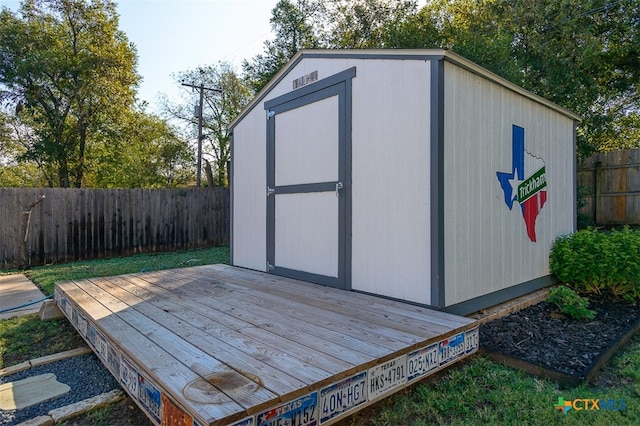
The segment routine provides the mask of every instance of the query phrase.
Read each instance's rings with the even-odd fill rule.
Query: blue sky
[[[157,94],[161,92],[175,97],[178,87],[170,74],[224,61],[231,62],[240,70],[240,62],[262,52],[264,41],[272,38],[269,21],[272,10],[278,0],[122,0],[117,4],[120,15],[120,27],[137,47],[139,60],[138,71],[144,77],[139,92],[140,98],[148,101],[152,108],[156,104]]]
[[[139,98],[148,101],[152,111],[156,109],[158,93],[164,93],[172,97],[177,96],[178,86],[172,78],[170,74],[224,61],[231,62],[240,70],[240,62],[262,52],[264,41],[272,38],[269,21],[272,9],[278,0],[116,0],[120,17],[120,28],[136,46],[138,55],[138,71],[144,79],[139,89]],[[19,0],[0,0],[0,5],[6,6],[15,11],[19,6]]]

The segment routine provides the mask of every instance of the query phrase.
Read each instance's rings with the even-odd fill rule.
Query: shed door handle
[[[339,197],[339,190],[344,188],[344,187],[343,183],[339,181],[339,182],[336,183],[335,188],[335,192],[337,197]]]

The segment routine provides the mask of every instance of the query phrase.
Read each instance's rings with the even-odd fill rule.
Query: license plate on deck
[[[465,334],[465,353],[467,354],[479,348],[479,326],[474,328],[466,331]]]
[[[138,373],[132,363],[123,356],[121,358],[120,370],[121,374],[120,376],[120,380],[123,385],[133,399],[138,399]]]
[[[447,364],[457,359],[465,354],[465,333],[463,332],[456,335],[442,340],[439,344],[439,365],[442,366]]]
[[[138,372],[138,399],[145,410],[159,425],[161,422],[161,394],[159,389],[147,378]]]
[[[320,390],[321,425],[331,419],[346,412],[367,401],[367,390],[366,386],[367,378],[366,371],[324,388]]]
[[[436,370],[439,366],[438,343],[434,343],[417,351],[408,354],[407,358],[408,380],[410,381],[420,377],[432,371]]]
[[[368,390],[368,399],[372,400],[389,392],[407,382],[406,365],[407,357],[404,355],[386,362],[369,369],[368,374],[369,387]]]
[[[263,412],[257,416],[257,426],[314,426],[318,424],[318,416],[317,403],[318,399],[317,392],[313,393],[289,402],[280,405],[267,411]]]
[[[232,424],[231,426],[253,426],[254,424],[254,419],[253,417],[249,417]],[[193,422],[193,426],[199,426],[201,425],[194,420]]]

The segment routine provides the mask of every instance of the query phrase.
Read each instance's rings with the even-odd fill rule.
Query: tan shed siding
[[[445,63],[444,137],[445,209],[445,304],[450,305],[548,275],[548,253],[556,236],[572,232],[573,224],[573,121],[569,118],[453,64]],[[544,160],[547,174],[547,200],[536,221],[536,243],[529,240],[519,204],[515,203],[512,211],[505,206],[503,193],[495,172],[512,172],[512,125],[524,127],[526,151]]]
[[[290,70],[262,102],[292,91],[292,81],[317,70],[319,80],[356,66],[356,76],[353,80],[352,131],[352,250],[351,280],[353,289],[424,304],[430,304],[430,170],[429,166],[430,68],[430,62],[422,60],[404,60],[337,58],[305,58]]]
[[[430,209],[429,194],[430,170],[429,166],[430,64],[426,61],[376,60],[360,60],[349,64],[357,66],[357,77],[353,80],[352,181],[352,289],[425,304],[430,304]]]
[[[265,111],[261,108],[254,108],[242,121],[238,123],[234,130],[233,173],[233,235],[233,265],[262,271],[266,271],[266,136]]]
[[[239,121],[234,129],[234,184],[233,229],[233,265],[262,271],[266,271],[266,138],[266,112],[263,107],[265,102],[292,91],[293,80],[314,71],[318,71],[318,78],[322,79],[348,68],[353,61],[347,59],[332,61],[309,59],[301,62],[291,69],[277,85]]]

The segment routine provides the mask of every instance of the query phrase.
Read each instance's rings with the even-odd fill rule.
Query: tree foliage
[[[231,64],[223,62],[214,65],[178,73],[175,77],[177,81],[198,86],[202,83],[205,88],[216,90],[204,90],[203,109],[203,154],[208,184],[212,186],[223,186],[228,184],[227,177],[227,165],[230,159],[230,138],[229,125],[251,99],[252,92],[245,82],[239,77]],[[168,118],[176,120],[182,124],[190,124],[192,129],[196,129],[198,119],[193,109],[199,102],[199,90],[182,86],[183,97],[186,101],[180,104],[172,103],[165,97],[162,103],[162,109]]]
[[[264,53],[260,54],[249,60],[244,60],[242,65],[246,81],[255,92],[260,91],[283,66],[301,49],[315,48],[320,47],[319,39],[316,33],[318,13],[322,10],[321,3],[313,0],[299,0],[295,3],[289,0],[280,0],[272,10],[272,16],[270,20],[272,30],[275,35],[274,40],[264,42]]]
[[[20,127],[15,117],[0,110],[0,187],[30,187],[47,186],[48,183],[44,175],[38,169],[35,164],[21,164],[15,159],[26,150],[21,143],[23,136],[19,131]]]
[[[640,3],[634,0],[605,1],[601,0],[542,0],[535,2],[520,0],[432,0],[418,14],[405,21],[400,35],[395,27],[386,31],[388,47],[440,47],[450,49],[519,85],[581,115],[584,119],[579,129],[579,154],[586,155],[593,151],[640,146],[637,136],[640,126],[638,104],[640,92]]]
[[[91,172],[87,177],[87,186],[105,188],[169,188],[186,186],[193,183],[194,169],[194,152],[179,134],[178,130],[168,125],[166,121],[143,111],[132,110],[123,116],[118,129],[112,134],[100,141],[87,159]]]
[[[536,2],[534,7],[523,1],[509,2],[501,0],[493,5],[494,13],[499,16],[512,37],[512,53],[521,71],[516,83],[583,116],[584,120],[580,130],[581,147],[585,154],[593,149],[606,150],[617,147],[630,147],[629,127],[620,125],[637,115],[640,98],[640,3],[633,0],[610,1],[594,0],[548,0]]]
[[[579,154],[586,155],[593,150],[640,147],[640,3],[636,0],[542,0],[534,2],[523,0],[428,0],[426,5],[418,11],[415,1],[393,0],[300,0],[295,4],[288,0],[280,0],[272,15],[275,39],[265,44],[265,52],[244,63],[245,75],[256,89],[262,88],[295,53],[296,49],[271,49],[272,46],[339,48],[441,48],[450,49],[521,86],[583,116],[578,135]],[[299,22],[312,43],[291,43],[303,39],[291,32],[275,31],[276,26],[284,28],[284,22]],[[307,15],[296,11],[310,11]]]
[[[248,60],[243,61],[244,77],[255,92],[261,90],[290,59],[301,49],[322,48],[372,48],[379,47],[387,29],[395,25],[400,25],[405,17],[415,14],[417,6],[415,0],[296,0],[280,0],[273,9],[270,21],[275,38],[265,42],[264,52]]]
[[[3,107],[0,113],[0,186],[121,187],[169,187],[187,185],[193,181],[193,156],[187,143],[165,121],[145,112],[143,106],[135,104],[136,89],[140,78],[136,72],[136,51],[124,33],[119,30],[115,3],[110,0],[25,0],[16,14],[5,8],[0,13],[0,100]]]
[[[378,48],[385,47],[385,41],[386,33],[402,25],[405,20],[415,15],[417,11],[417,3],[413,0],[327,0],[318,2],[321,16],[316,19],[323,24],[319,36],[322,46],[328,48]]]
[[[33,130],[21,158],[49,165],[56,174],[56,184],[62,187],[81,187],[87,166],[86,160],[95,136],[102,133],[119,120],[132,107],[139,78],[135,71],[136,57],[135,51],[123,33],[118,30],[118,20],[114,3],[108,0],[27,0],[22,3],[18,16],[4,8],[0,14],[0,83],[3,87],[2,100],[15,105],[20,119]]]

